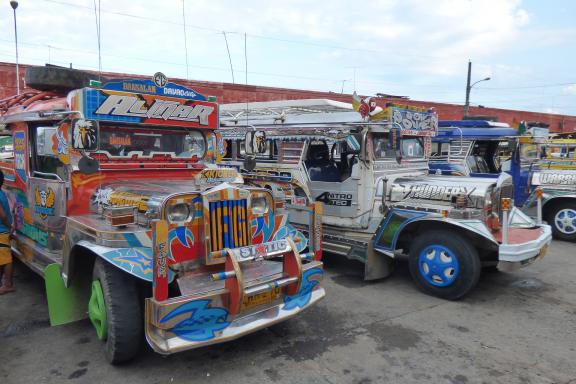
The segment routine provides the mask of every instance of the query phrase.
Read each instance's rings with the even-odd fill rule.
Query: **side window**
[[[224,153],[223,158],[225,160],[232,160],[233,158],[233,145],[237,143],[236,142],[232,140],[224,140],[225,155]]]
[[[13,141],[12,136],[0,136],[0,160],[12,159],[14,158],[13,147]]]
[[[56,133],[57,131],[56,127],[52,126],[38,126],[32,129],[34,129],[32,136],[34,140],[34,157],[31,163],[33,176],[42,178],[53,179],[57,179],[58,177],[64,180],[67,178],[66,169],[65,165],[61,162],[53,148],[57,143]]]
[[[278,157],[278,153],[276,141],[271,139],[267,139],[265,145],[265,151],[262,153],[255,153],[256,159],[262,161],[276,161]],[[245,143],[243,139],[239,144],[239,148],[238,157],[243,159],[245,156]]]
[[[475,173],[479,173],[479,169],[476,160],[476,156],[472,155],[471,155],[466,158],[466,160],[467,164],[470,170],[470,172]]]
[[[432,142],[431,147],[431,156],[434,157],[439,157],[448,156],[449,154],[450,145],[449,143],[441,142]]]
[[[278,162],[285,164],[289,163],[296,164],[300,161],[304,145],[304,141],[277,141],[277,146],[279,147],[278,156]]]

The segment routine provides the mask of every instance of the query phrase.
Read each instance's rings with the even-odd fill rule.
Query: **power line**
[[[229,61],[231,74],[232,76],[232,82],[234,85],[235,81],[234,76],[234,71],[231,57],[229,48],[228,41],[226,36],[226,32],[223,31],[222,33],[224,37],[225,43]]]
[[[186,73],[186,79],[189,80],[188,59],[187,37],[186,27],[185,10],[185,0],[182,0],[182,8],[183,28],[184,37],[185,53]]]
[[[535,85],[525,86],[503,87],[476,87],[476,89],[495,90],[506,90],[527,89],[547,88],[554,87],[576,85],[576,82],[569,82],[565,83],[545,84]]]
[[[404,54],[395,52],[393,55],[386,51],[337,45],[319,43],[315,42],[295,40],[254,34],[250,34],[240,31],[225,31],[229,34],[245,35],[253,38],[308,46],[359,52],[385,54],[389,56],[412,58],[443,60],[449,59],[444,56],[436,56],[417,54]],[[102,12],[125,17],[173,25],[182,26],[183,24],[178,22],[137,15],[132,14],[125,12],[102,10]],[[187,24],[183,27],[190,28],[218,33],[222,33],[225,28],[213,28]],[[43,0],[47,2],[72,7],[87,9],[91,9],[89,7],[57,0]]]

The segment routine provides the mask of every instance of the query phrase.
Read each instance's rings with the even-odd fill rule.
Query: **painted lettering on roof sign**
[[[121,91],[162,96],[169,96],[193,100],[206,101],[206,97],[192,89],[175,83],[169,82],[165,76],[160,73],[156,73],[152,80],[144,79],[124,79],[112,80],[108,82],[101,87],[102,90]]]
[[[209,123],[209,117],[213,113],[215,108],[212,106],[198,104],[196,105],[188,105],[175,101],[158,99],[154,99],[151,105],[147,106],[146,100],[135,95],[119,95],[113,94],[106,99],[95,112],[96,115],[102,115],[141,117],[152,119],[175,120],[181,121],[194,122],[207,126]]]
[[[211,102],[186,98],[161,96],[145,93],[138,93],[86,88],[73,96],[72,104],[82,110],[86,119],[121,123],[144,124],[167,126],[178,126],[194,128],[217,129],[219,124],[218,119],[218,104]],[[146,89],[151,92],[153,85]]]

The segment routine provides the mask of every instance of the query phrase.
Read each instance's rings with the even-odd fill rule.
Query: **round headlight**
[[[190,215],[190,209],[188,204],[182,203],[178,203],[168,207],[168,212],[167,216],[169,221],[174,222],[182,222],[187,221]]]
[[[258,197],[253,197],[251,201],[251,205],[252,213],[258,215],[262,215],[268,212],[269,208],[268,203],[266,198],[262,196]]]

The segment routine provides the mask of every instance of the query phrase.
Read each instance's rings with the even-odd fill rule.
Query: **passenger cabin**
[[[503,123],[479,120],[445,121],[440,120],[438,135],[433,139],[430,162],[430,174],[481,177],[497,177],[502,170],[502,163],[510,159],[513,150],[508,139],[519,134],[507,124]]]
[[[375,200],[379,200],[375,186],[382,183],[383,178],[391,173],[421,172],[427,169],[427,156],[436,126],[436,115],[425,110],[391,105],[381,112],[383,119],[375,121],[365,120],[352,104],[323,99],[307,99],[250,103],[248,109],[245,103],[221,105],[221,132],[225,148],[224,162],[240,169],[247,180],[259,180],[258,184],[283,194],[288,203],[302,203],[307,200],[324,202],[323,223],[360,229],[368,227]],[[250,133],[248,153],[253,153],[253,161],[246,150],[246,133]],[[247,167],[252,160],[255,164]]]

